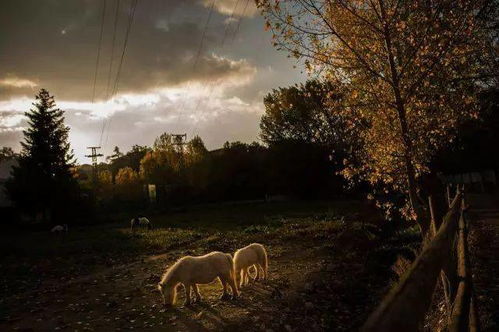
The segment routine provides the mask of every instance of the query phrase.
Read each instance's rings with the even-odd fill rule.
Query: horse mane
[[[178,267],[179,259],[176,263],[166,270],[166,271],[162,276],[161,280],[159,284],[163,286],[164,285],[168,283],[172,278]]]

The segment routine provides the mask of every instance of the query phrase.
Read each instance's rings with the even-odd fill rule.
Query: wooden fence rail
[[[478,324],[472,298],[472,288],[467,249],[467,230],[464,209],[464,193],[459,189],[451,204],[448,211],[444,217],[441,225],[434,237],[426,246],[399,282],[394,286],[367,320],[361,330],[365,332],[416,331],[422,330],[422,326],[427,312],[431,304],[433,293],[446,259],[452,256],[453,251],[457,250],[458,278],[459,282],[454,300],[451,306],[451,313],[449,317],[448,331],[478,331]],[[455,244],[457,238],[457,249]]]

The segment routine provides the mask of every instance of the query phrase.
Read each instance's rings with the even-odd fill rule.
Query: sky
[[[177,0],[138,0],[125,51],[119,78],[116,78],[123,50],[132,0],[1,0],[0,5],[0,146],[9,146],[18,152],[23,138],[22,131],[28,125],[23,113],[29,110],[39,88],[45,88],[54,96],[58,107],[65,111],[65,122],[70,128],[70,142],[79,163],[86,163],[87,146],[101,146],[104,156],[110,155],[114,145],[127,152],[133,144],[150,145],[162,133],[187,133],[189,139],[199,134],[209,150],[221,147],[225,141],[258,141],[260,116],[264,113],[263,97],[273,89],[304,81],[306,77],[285,54],[272,47],[270,33],[264,30],[264,22],[252,0],[214,0]],[[99,63],[96,67],[104,2],[106,6]],[[115,16],[119,1],[118,16],[115,35],[114,30]]]

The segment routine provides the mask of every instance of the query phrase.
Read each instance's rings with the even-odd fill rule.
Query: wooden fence
[[[467,244],[467,223],[465,217],[466,208],[463,191],[458,189],[456,194],[434,237],[427,244],[409,269],[401,279],[390,291],[381,303],[369,317],[360,331],[381,331],[385,332],[396,331],[419,331],[423,329],[424,320],[431,303],[435,288],[444,267],[451,266],[456,276],[455,291],[449,293],[449,313],[447,325],[447,329],[452,332],[473,331],[479,330],[473,295]],[[446,264],[455,256],[456,264]]]

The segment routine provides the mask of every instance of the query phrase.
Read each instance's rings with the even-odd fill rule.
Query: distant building
[[[0,208],[11,207],[13,203],[9,199],[6,192],[5,187],[5,183],[11,176],[11,172],[13,167],[18,165],[17,159],[11,158],[13,159],[7,159],[0,162]]]

